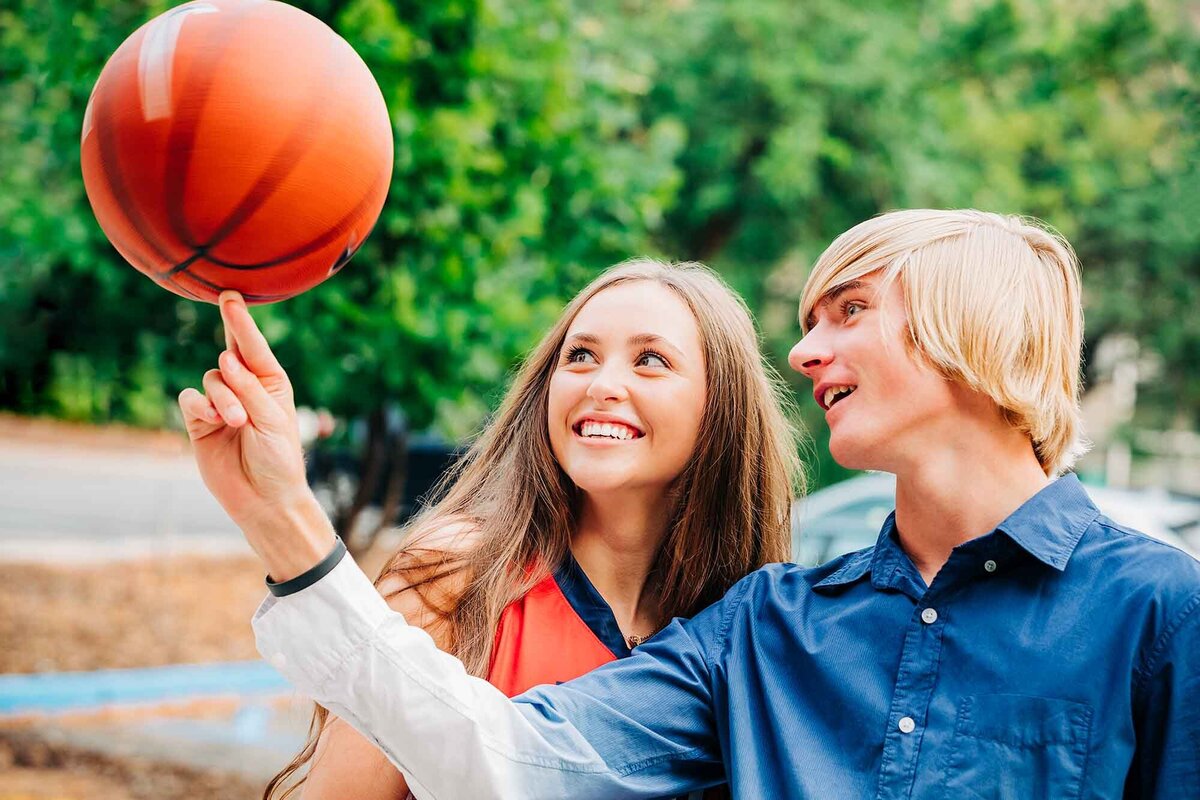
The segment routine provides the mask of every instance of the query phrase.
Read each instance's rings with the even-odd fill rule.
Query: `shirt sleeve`
[[[1200,594],[1186,604],[1156,644],[1153,659],[1141,683],[1141,703],[1135,718],[1137,744],[1126,793],[1126,797],[1162,800],[1181,798],[1200,798]]]
[[[398,767],[416,798],[562,798],[662,797],[716,784],[724,779],[713,718],[710,646],[720,631],[724,600],[688,622],[676,621],[633,655],[559,687],[539,687],[512,702],[487,681],[468,675],[459,660],[437,649],[430,637],[390,608],[351,558],[343,558],[323,579],[287,597],[267,596],[252,620],[259,652],[296,687],[350,724],[372,742]]]

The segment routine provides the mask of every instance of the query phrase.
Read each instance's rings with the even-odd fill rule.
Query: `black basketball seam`
[[[304,133],[315,126],[319,129],[328,117],[319,113],[324,101],[322,93],[314,92],[309,103],[285,141],[268,161],[267,168],[251,187],[229,216],[203,246],[206,250],[214,248],[264,204],[274,193],[295,168],[300,158],[308,148]],[[321,84],[322,88],[330,82],[334,58],[326,58]]]
[[[380,174],[355,206],[325,232],[309,242],[279,257],[268,261],[251,264],[239,264],[223,260],[208,253],[204,254],[205,259],[216,265],[232,270],[256,270],[279,266],[295,259],[308,255],[329,245],[347,232],[353,219],[359,216],[361,212],[371,201],[380,184],[390,182],[390,174],[385,170],[381,170]],[[363,236],[359,244],[367,238]]]
[[[101,108],[108,109],[108,87],[102,87],[106,90],[97,92],[95,97],[97,122],[95,127],[100,155],[100,167],[109,190],[144,243],[163,261],[168,262],[172,260],[155,238],[151,236],[138,208],[133,204],[119,167],[119,156],[110,126],[104,124],[108,117],[101,112]]]
[[[172,113],[168,131],[166,162],[164,174],[163,201],[172,230],[178,239],[190,248],[199,249],[201,245],[193,239],[186,217],[183,200],[193,148],[186,146],[185,131],[194,133],[197,121],[204,111],[208,101],[214,76],[212,71],[202,72],[195,78],[192,70],[185,76],[183,96],[194,101],[180,106],[180,113]],[[222,17],[222,25],[212,40],[218,48],[212,61],[219,61],[228,49],[233,38],[230,34],[253,5],[245,4]]]
[[[264,294],[250,293],[239,291],[247,302],[273,302],[290,298],[294,294]],[[219,294],[228,288],[212,282],[201,276],[191,272],[180,273],[197,282]]]

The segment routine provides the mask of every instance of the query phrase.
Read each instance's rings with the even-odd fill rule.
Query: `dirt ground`
[[[0,800],[165,800],[170,797],[191,800],[256,800],[262,796],[262,789],[234,776],[206,773],[174,766],[130,759],[111,759],[54,745],[18,731],[0,730]]]

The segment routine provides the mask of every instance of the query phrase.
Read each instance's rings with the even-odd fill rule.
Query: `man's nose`
[[[788,362],[792,369],[804,375],[811,380],[815,380],[816,371],[828,365],[832,360],[832,354],[827,337],[819,335],[816,328],[809,331],[801,340],[796,343],[789,353]]]

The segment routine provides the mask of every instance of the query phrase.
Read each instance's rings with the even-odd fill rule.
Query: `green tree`
[[[390,195],[375,231],[348,268],[309,294],[254,312],[292,375],[300,402],[370,420],[365,469],[377,465],[384,405],[399,403],[416,429],[433,426],[455,439],[477,430],[513,363],[532,345],[572,292],[604,266],[647,249],[647,232],[659,224],[676,188],[679,126],[671,121],[645,125],[636,112],[640,80],[628,70],[596,70],[593,51],[575,29],[566,0],[506,3],[459,0],[443,3],[354,0],[307,4],[358,49],[379,81],[396,127],[396,167]],[[91,217],[79,174],[79,128],[88,93],[105,59],[131,30],[166,7],[103,0],[81,3],[23,1],[0,13],[0,121],[1,216],[6,220],[0,246],[0,313],[6,321],[0,340],[0,406],[22,411],[159,426],[173,414],[174,395],[213,364],[222,339],[216,309],[170,296],[121,261]],[[339,516],[349,526],[358,512],[354,506]]]
[[[932,3],[842,2],[817,6],[780,0],[754,2],[616,0],[597,13],[611,52],[644,64],[654,83],[642,106],[646,120],[678,119],[688,134],[679,162],[684,181],[660,235],[661,246],[672,255],[704,259],[720,269],[750,301],[765,329],[768,349],[779,364],[797,335],[796,302],[810,263],[839,232],[876,213],[899,207],[974,207],[1040,216],[1063,231],[1077,246],[1084,264],[1090,343],[1112,331],[1129,331],[1163,356],[1170,377],[1144,395],[1143,417],[1183,416],[1193,428],[1199,421],[1197,316],[1189,312],[1200,292],[1200,241],[1194,221],[1198,207],[1196,62],[1200,36],[1182,4],[1111,0],[1084,5],[1066,0],[942,0]],[[802,406],[817,440],[813,449],[818,485],[845,475],[828,457],[819,408],[807,399]]]
[[[945,80],[926,89],[935,121],[927,135],[953,184],[921,187],[921,196],[1033,214],[1052,222],[1074,243],[1083,264],[1089,346],[1112,332],[1130,333],[1164,360],[1163,374],[1140,398],[1137,423],[1157,427],[1178,424],[1200,427],[1200,317],[1194,312],[1200,297],[1200,179],[1200,95],[1196,77],[1200,59],[1200,35],[1184,3],[1104,2],[1084,6],[1058,0],[1048,3],[997,2],[973,4],[946,19],[931,42],[930,64]]]

